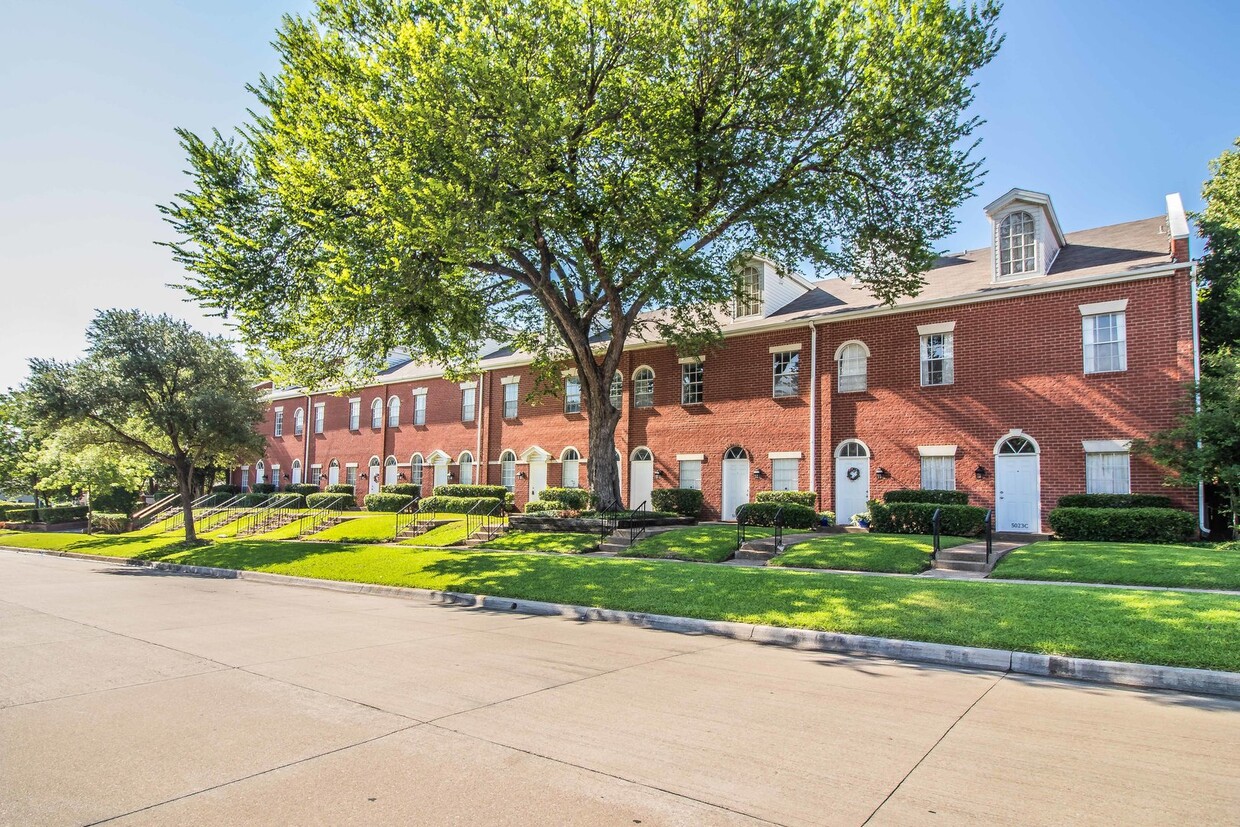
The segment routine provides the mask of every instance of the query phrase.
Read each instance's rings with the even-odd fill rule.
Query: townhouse
[[[755,255],[742,268],[747,293],[721,321],[724,345],[689,358],[658,342],[629,341],[611,393],[623,416],[616,430],[616,459],[630,508],[648,502],[655,487],[692,487],[704,491],[707,519],[726,519],[761,489],[817,490],[821,507],[847,522],[886,490],[911,487],[965,489],[973,503],[994,508],[998,530],[1037,533],[1060,495],[1085,492],[1168,492],[1183,508],[1200,509],[1198,491],[1162,488],[1162,471],[1130,450],[1131,441],[1171,425],[1182,410],[1197,358],[1195,293],[1185,214],[1178,194],[1167,197],[1163,215],[1069,234],[1062,230],[1049,195],[1015,188],[986,207],[992,230],[991,246],[939,258],[919,295],[887,307],[850,281],[809,281]],[[430,366],[396,360],[363,391],[350,395],[272,389],[264,425],[270,448],[260,462],[235,470],[234,482],[245,487],[260,482],[354,483],[360,498],[384,484],[415,483],[426,493],[445,481],[503,484],[521,505],[548,486],[585,486],[587,428],[576,377],[566,370],[560,398],[527,399],[533,387],[528,356],[503,348],[484,355],[476,378],[452,383]]]

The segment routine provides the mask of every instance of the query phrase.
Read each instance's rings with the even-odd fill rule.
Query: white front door
[[[372,494],[379,493],[381,484],[380,469],[378,465],[370,467],[369,471],[368,488],[368,493]]]
[[[328,481],[329,485],[334,485],[339,484],[340,474],[339,466],[334,465],[329,467],[328,476]]]
[[[398,481],[398,466],[394,464],[385,466],[384,485],[395,485]]]
[[[1039,456],[1035,454],[998,454],[995,459],[996,512],[995,517],[996,530],[1002,532],[1037,533],[1040,529],[1039,484]]]
[[[442,485],[446,485],[448,481],[448,466],[446,461],[437,461],[433,467],[433,486],[437,487]]]
[[[651,510],[650,502],[653,488],[654,470],[654,461],[650,460],[632,460],[630,464],[630,487],[628,508],[635,509],[642,507],[646,510]]]
[[[531,459],[529,462],[529,499],[534,500],[538,499],[541,493],[547,486],[547,463],[545,459]]]
[[[725,520],[736,520],[736,510],[749,502],[749,484],[750,466],[749,459],[723,459],[722,464],[722,495],[721,518]]]
[[[852,515],[867,512],[870,496],[870,457],[842,456],[836,458],[835,484],[836,520],[838,525],[852,524]]]
[[[302,470],[300,465],[293,465],[291,473],[291,483],[295,485],[302,483]]]

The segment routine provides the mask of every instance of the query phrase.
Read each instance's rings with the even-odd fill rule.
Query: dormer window
[[[740,293],[735,302],[734,318],[761,315],[763,308],[763,272],[761,267],[752,264],[744,267],[741,273],[741,288]]]
[[[1026,211],[1017,211],[1005,217],[1001,223],[999,231],[999,273],[1001,277],[1036,272],[1036,225],[1033,217]]]

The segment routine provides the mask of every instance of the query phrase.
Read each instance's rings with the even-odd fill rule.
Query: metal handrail
[[[600,522],[600,537],[604,539],[616,530],[619,525],[619,514],[622,510],[619,504],[613,502],[605,504],[600,503],[597,509]]]
[[[502,503],[496,503],[481,513],[473,513],[476,508],[485,503],[479,502],[466,513],[466,540],[485,529],[489,537],[497,512],[502,509]]]
[[[343,503],[352,498],[346,494],[341,494],[334,498],[327,501],[316,510],[302,516],[298,521],[298,538],[315,532],[322,523],[328,519],[341,513]]]
[[[175,507],[171,504],[180,498],[180,493],[173,493],[141,509],[135,513],[133,518],[136,523],[152,524],[155,520],[147,520],[152,515],[161,514]]]
[[[774,520],[774,535],[776,550],[782,552],[783,544],[783,516],[784,506],[780,506],[776,512]]]
[[[637,513],[645,511],[649,501],[644,501],[631,511],[628,516],[629,524],[629,536],[628,538],[630,547],[639,538],[645,535],[648,525],[648,521],[643,517],[640,530],[636,529],[637,523]]]
[[[195,531],[200,532],[208,530],[218,523],[223,522],[213,519],[221,514],[229,515],[238,507],[241,500],[249,495],[237,494],[213,506],[195,517]]]
[[[178,506],[176,513],[167,519],[168,524],[164,526],[164,531],[172,531],[180,529],[184,527],[184,509]],[[217,495],[214,494],[207,494],[192,501],[190,505],[191,516],[195,510],[205,506],[207,502]]]
[[[931,561],[935,561],[941,548],[940,538],[941,532],[941,508],[936,508],[932,516],[933,546],[931,557]]]
[[[993,544],[992,519],[992,509],[987,509],[984,520],[985,537],[986,547],[986,561],[987,567],[989,567]]]
[[[237,527],[237,535],[258,533],[280,519],[287,515],[301,499],[301,495],[291,494],[274,494],[262,505],[241,517]]]
[[[408,525],[412,520],[412,515],[420,509],[421,497],[413,497],[409,502],[395,513],[394,532],[393,540],[399,536],[404,527]]]
[[[745,526],[746,526],[745,517],[750,504],[743,504],[736,509],[735,513],[737,524],[737,532],[736,549],[739,550],[745,541],[746,537]]]

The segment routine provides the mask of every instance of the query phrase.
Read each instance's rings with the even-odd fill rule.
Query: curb
[[[241,580],[341,592],[424,600],[432,604],[564,618],[585,622],[607,622],[684,634],[710,635],[798,649],[1001,672],[1120,686],[1240,698],[1240,673],[1182,667],[1108,661],[985,648],[883,638],[803,629],[700,619],[545,602],[515,598],[311,578],[288,575],[177,564],[68,552],[0,546],[8,551],[124,565],[197,576]]]

